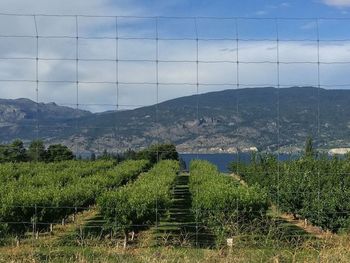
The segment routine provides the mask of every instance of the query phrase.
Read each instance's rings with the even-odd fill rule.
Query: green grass
[[[227,249],[218,250],[212,249],[178,248],[170,247],[136,248],[124,250],[111,247],[98,246],[94,247],[83,247],[61,246],[59,247],[52,247],[20,248],[12,249],[6,252],[1,249],[0,262],[123,262],[127,263],[136,262],[162,262],[166,263],[175,262],[232,262],[316,262],[320,259],[321,262],[349,262],[350,258],[349,252],[340,248],[335,248],[323,249],[319,251],[305,247],[301,247],[296,249],[283,249],[270,247],[257,249],[248,247],[244,248],[233,248],[231,252]]]

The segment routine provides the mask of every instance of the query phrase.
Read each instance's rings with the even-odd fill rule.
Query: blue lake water
[[[206,160],[216,165],[221,172],[229,172],[228,168],[229,164],[233,161],[235,161],[239,158],[240,161],[245,162],[250,162],[251,158],[251,154],[249,153],[242,153],[236,154],[238,153],[230,154],[225,153],[219,154],[189,154],[185,153],[187,154],[180,154],[180,156],[184,161],[186,164],[187,169],[189,168],[189,164],[191,160],[199,159],[202,160]],[[297,158],[298,156],[299,155],[281,154],[280,153],[279,158],[280,161],[284,161]]]

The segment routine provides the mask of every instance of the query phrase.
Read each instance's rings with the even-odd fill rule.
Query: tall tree
[[[9,156],[10,150],[10,149],[9,145],[0,145],[0,163],[7,162],[11,161],[10,160]]]
[[[312,137],[308,137],[306,141],[305,148],[305,157],[314,157],[315,154],[313,146],[313,142]]]
[[[33,140],[29,146],[28,153],[30,160],[35,161],[44,161],[46,157],[46,152],[44,143],[40,140]]]
[[[50,145],[47,150],[47,159],[45,159],[49,162],[53,162],[60,161],[70,160],[74,159],[74,155],[72,151],[66,146],[60,144],[56,144],[54,145]]]
[[[161,160],[167,160],[165,159],[172,160],[179,160],[179,158],[175,145],[171,144],[157,144],[153,145],[148,148],[141,151],[136,154],[137,159],[144,159],[148,160],[153,164],[154,164]]]
[[[10,161],[15,162],[20,162],[27,161],[28,159],[27,153],[23,143],[21,140],[17,139],[12,142],[9,147],[9,157]]]
[[[90,156],[90,160],[93,161],[97,160],[96,159],[96,155],[93,151]]]
[[[98,159],[105,160],[111,160],[113,159],[113,155],[110,153],[109,153],[105,148],[102,154],[102,155],[99,156]]]

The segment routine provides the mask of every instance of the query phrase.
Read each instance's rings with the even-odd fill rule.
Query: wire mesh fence
[[[299,147],[292,135],[303,143],[311,135],[319,148],[350,146],[348,139],[328,141],[333,132],[325,107],[324,90],[333,89],[349,90],[350,84],[348,69],[350,62],[349,31],[350,20],[337,18],[262,18],[228,17],[138,17],[132,16],[36,15],[0,14],[0,89],[2,99],[28,98],[33,101],[31,116],[25,116],[18,124],[8,119],[0,119],[4,144],[19,136],[27,143],[32,140],[43,139],[48,143],[62,141],[73,149],[77,156],[93,153],[101,154],[106,148],[112,152],[123,152],[129,148],[140,149],[156,143],[174,142],[180,151],[194,153],[232,153],[232,159],[239,159],[240,151],[254,148],[256,140],[263,139],[267,130],[271,140],[263,146],[277,154],[277,159]],[[95,209],[95,207],[53,207],[34,205],[17,207],[35,212],[29,221],[3,221],[3,225],[24,225],[33,240],[54,231],[54,225],[70,223],[76,225],[73,242],[85,242],[92,237],[96,239],[118,237],[95,213],[84,224],[76,221],[76,216]],[[156,237],[157,244],[165,244],[176,237],[175,243],[197,247],[215,246],[214,235],[199,221],[191,207],[180,206],[173,211],[178,217],[165,219],[164,211],[155,204],[156,216],[152,223],[132,226],[139,230],[152,229],[163,233]],[[302,228],[297,231],[284,224],[295,219],[267,216],[250,226],[242,222],[237,208],[228,223],[237,244],[246,245],[245,240],[262,245],[263,238],[273,236],[279,242],[292,239],[316,238]],[[319,178],[319,184],[313,189],[291,189],[283,194],[308,194],[319,202],[333,194],[323,192],[321,175],[347,177],[349,171],[324,171],[317,167],[312,175]],[[272,194],[275,204],[278,208],[281,201],[280,182],[288,171],[277,161]],[[67,210],[63,219],[53,222],[39,221],[38,210]],[[286,107],[285,102],[289,95],[282,91],[291,87],[309,87],[311,95],[307,97],[300,93],[298,98]],[[225,90],[235,91],[228,103],[221,100],[211,103],[203,94]],[[242,120],[251,113],[262,118],[270,104],[272,119],[252,130],[248,126],[259,122],[259,118]],[[61,123],[54,117],[55,111],[47,117],[48,111],[57,106],[66,106],[65,113],[71,115]],[[268,101],[257,100],[252,94],[244,95],[240,92],[245,88],[268,93]],[[348,217],[349,209],[328,212]],[[171,99],[189,96],[179,104],[171,105]],[[229,117],[217,110],[222,102]],[[245,171],[246,175],[253,174],[264,176],[265,172]],[[290,119],[292,112],[298,112],[299,119]],[[16,131],[12,137],[6,135],[14,126]],[[215,125],[225,128],[225,133],[214,129]],[[231,171],[240,174],[240,167],[233,167]],[[12,117],[17,118],[19,113],[14,108]],[[293,172],[302,175],[306,173],[306,169]],[[342,188],[347,190],[346,182],[341,181]],[[165,126],[174,121],[176,126]],[[300,126],[308,127],[300,130]]]

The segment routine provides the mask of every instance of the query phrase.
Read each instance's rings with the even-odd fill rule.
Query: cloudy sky
[[[0,45],[0,98],[18,98],[25,97],[36,101],[36,80],[39,81],[38,98],[40,102],[54,102],[65,105],[87,109],[95,112],[108,110],[127,109],[153,104],[169,99],[197,93],[197,81],[199,85],[198,93],[206,92],[239,87],[277,86],[278,73],[281,87],[304,85],[316,86],[318,82],[318,61],[320,61],[320,82],[323,88],[350,88],[350,0],[267,1],[251,0],[247,1],[171,0],[151,0],[147,1],[125,0],[69,0],[1,0],[0,5]],[[68,16],[49,16],[54,14]],[[25,14],[20,16],[8,14]],[[155,16],[161,16],[156,21]]]

